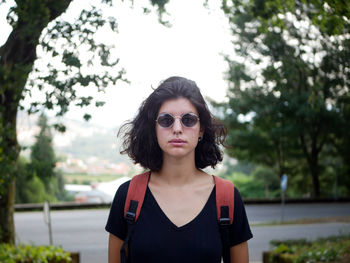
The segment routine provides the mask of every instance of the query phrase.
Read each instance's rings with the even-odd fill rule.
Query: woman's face
[[[181,122],[181,116],[189,113],[193,115],[194,114],[199,117],[196,109],[192,103],[188,99],[184,98],[177,98],[165,101],[160,108],[157,117],[161,116],[165,114],[169,114],[175,117],[174,122],[171,127],[166,128],[161,126],[157,121],[156,124],[156,134],[159,145],[163,152],[163,159],[170,157],[176,158],[193,157],[193,161],[194,159],[195,147],[197,146],[198,140],[203,134],[201,130],[199,119],[193,127],[188,127],[184,126]],[[185,119],[185,124],[188,124]]]

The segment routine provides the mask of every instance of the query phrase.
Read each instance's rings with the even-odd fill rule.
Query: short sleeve
[[[240,194],[237,188],[235,188],[234,199],[234,212],[233,223],[230,227],[230,245],[231,247],[239,244],[248,240],[253,237],[249,224],[244,205]]]
[[[127,224],[124,218],[124,207],[127,193],[130,182],[130,181],[123,183],[118,189],[114,197],[110,210],[109,215],[105,229],[105,230],[121,239],[122,240],[124,240],[127,234]]]

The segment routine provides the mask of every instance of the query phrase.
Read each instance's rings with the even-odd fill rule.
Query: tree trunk
[[[5,103],[0,106],[0,129],[1,133],[0,148],[1,151],[0,156],[0,182],[1,180],[0,189],[0,242],[14,243],[14,233],[13,210],[15,199],[15,185],[14,174],[16,170],[19,150],[16,135],[16,112],[15,107],[11,107]],[[4,95],[9,94],[5,92]]]
[[[0,106],[0,131],[1,135],[0,146],[0,182],[1,180],[0,189],[0,242],[9,243],[14,243],[14,226],[13,217],[15,197],[15,180],[14,175],[17,168],[17,161],[19,153],[19,146],[17,142],[16,127],[16,116],[19,99],[13,94],[17,94],[15,89],[6,89],[2,94],[4,99]],[[6,83],[5,88],[12,87],[11,83]],[[14,69],[14,74],[18,73]]]
[[[305,138],[304,134],[300,134],[299,138],[300,140],[304,155],[307,161],[310,172],[312,179],[313,187],[313,191],[312,196],[315,197],[320,197],[320,193],[319,174],[319,167],[318,158],[321,148],[321,147],[317,148],[317,136],[313,136],[309,144]]]
[[[19,151],[19,147],[17,142],[16,125],[16,119],[19,102],[24,96],[23,92],[28,76],[32,69],[36,56],[36,50],[42,30],[46,27],[48,23],[64,12],[67,8],[71,0],[50,1],[43,1],[31,0],[33,1],[17,2],[18,18],[13,30],[9,36],[6,42],[0,49],[0,242],[9,243],[14,243],[14,227],[13,214],[15,194],[15,185],[14,174],[16,167]]]
[[[309,168],[311,173],[313,185],[313,196],[316,197],[320,197],[320,191],[319,174],[318,159],[318,155],[314,155],[316,156],[312,156],[309,164]]]
[[[14,233],[15,233],[13,217],[14,212],[15,194],[15,180],[12,180],[7,188],[1,196],[0,201],[0,243],[4,242],[12,244],[14,244]]]
[[[267,198],[268,200],[269,196],[269,188],[268,184],[265,184],[265,198]]]

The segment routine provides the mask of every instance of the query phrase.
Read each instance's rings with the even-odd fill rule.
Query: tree
[[[24,157],[20,157],[17,163],[17,168],[15,172],[16,182],[15,180],[16,188],[15,192],[16,196],[16,203],[33,203],[49,201],[52,202],[59,200],[71,200],[70,194],[64,190],[64,180],[62,172],[55,169],[56,163],[56,158],[52,142],[51,128],[48,124],[48,120],[45,114],[41,114],[38,121],[39,132],[34,143],[31,148],[31,160],[29,163]]]
[[[251,176],[257,181],[259,181],[264,185],[265,189],[265,198],[271,198],[271,193],[270,195],[271,190],[280,190],[279,187],[279,179],[276,173],[273,172],[270,168],[262,166],[259,166],[253,171]]]
[[[228,144],[233,146],[229,154],[243,160],[249,160],[276,168],[280,176],[284,173],[295,173],[299,166],[305,164],[308,168],[313,184],[313,195],[317,197],[321,195],[319,178],[324,168],[320,159],[326,145],[347,151],[338,143],[344,141],[347,136],[343,129],[350,124],[344,108],[349,108],[349,98],[350,42],[349,38],[350,24],[350,7],[343,1],[300,0],[296,1],[259,0],[237,1],[222,0],[223,9],[229,20],[234,38],[233,44],[238,58],[234,60],[227,56],[229,67],[227,77],[229,84],[228,103],[219,105],[223,110],[224,120],[229,127]]]
[[[64,189],[64,183],[63,174],[59,171],[55,170],[56,162],[56,158],[52,142],[53,138],[52,139],[51,128],[48,124],[48,120],[45,114],[41,114],[38,121],[38,126],[40,130],[38,135],[36,136],[36,140],[34,144],[31,148],[31,161],[29,165],[29,169],[32,176],[37,177],[42,183],[46,189],[47,197],[49,197],[50,201],[54,201],[61,198],[66,198],[67,196]],[[37,199],[41,201],[45,201],[45,199],[39,199]]]
[[[44,184],[39,177],[29,171],[27,161],[21,157],[20,158],[17,165],[17,169],[15,173],[16,179],[16,203],[37,203],[47,201],[53,201],[53,196],[48,194],[45,188]]]
[[[28,110],[31,113],[44,109],[57,109],[57,115],[62,117],[68,110],[70,105],[74,104],[83,107],[93,103],[97,106],[102,106],[104,102],[96,101],[90,96],[82,96],[77,93],[77,89],[91,86],[95,86],[100,91],[110,84],[114,84],[119,80],[123,80],[124,70],[117,67],[119,59],[111,60],[111,47],[96,41],[94,35],[101,27],[108,26],[112,32],[117,32],[117,24],[115,18],[106,18],[101,10],[93,6],[83,9],[77,17],[61,17],[73,1],[69,0],[44,1],[38,0],[29,0],[25,1],[16,1],[15,6],[10,9],[7,19],[13,29],[4,45],[0,49],[0,189],[0,242],[14,243],[13,207],[15,194],[14,173],[17,163],[20,148],[17,141],[16,130],[16,118],[18,109],[23,107],[20,103],[25,96],[32,96],[35,87],[45,100],[33,102]],[[35,64],[37,57],[37,49],[44,53],[50,58],[44,66]],[[150,0],[151,4],[158,7],[160,15],[163,11],[167,0]],[[112,5],[112,0],[102,0],[101,3],[105,5]],[[56,124],[57,129],[64,131],[64,126]],[[85,49],[84,56],[79,53],[79,48]],[[87,113],[84,118],[89,120],[90,116]],[[103,70],[95,71],[100,65]]]
[[[56,159],[52,143],[52,136],[50,128],[48,125],[48,121],[46,116],[43,114],[39,117],[38,124],[40,130],[39,134],[36,136],[36,140],[34,144],[31,148],[31,168],[32,172],[36,174],[43,182],[46,187],[50,186],[49,185],[50,179],[56,175],[54,170],[56,165]]]

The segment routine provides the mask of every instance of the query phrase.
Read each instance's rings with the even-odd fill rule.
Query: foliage
[[[62,201],[73,201],[72,197],[64,190],[64,179],[62,173],[55,171],[56,176],[53,177],[49,180],[44,182],[44,181],[29,169],[30,164],[24,157],[20,157],[15,174],[16,180],[16,194],[15,203],[41,203],[47,201],[53,202]]]
[[[350,103],[349,96],[350,42],[348,37],[350,29],[350,8],[344,1],[323,1],[319,0],[307,1],[289,1],[261,0],[235,1],[223,0],[223,9],[229,20],[234,40],[235,59],[226,56],[229,67],[226,77],[229,83],[228,102],[215,105],[222,111],[223,119],[229,128],[227,143],[233,147],[228,152],[232,157],[271,167],[280,176],[285,173],[291,176],[310,175],[312,182],[312,195],[321,196],[320,175],[330,176],[325,169],[323,158],[340,159],[346,165],[349,141],[346,129],[350,126],[349,111]],[[346,178],[350,169],[338,169],[339,178]],[[326,155],[325,148],[331,149],[332,155]]]
[[[266,184],[261,178],[257,178],[256,175],[260,173],[254,175],[254,171],[251,175],[247,175],[243,173],[232,172],[228,174],[220,175],[233,182],[235,186],[239,190],[242,197],[247,198],[266,198]],[[268,184],[270,188],[269,193],[269,198],[275,198],[280,196],[280,192],[279,185],[272,184]]]
[[[31,161],[28,163],[23,157],[19,159],[15,175],[16,177],[16,203],[37,203],[47,201],[53,202],[59,200],[71,200],[64,188],[64,179],[62,173],[55,169],[56,163],[56,158],[52,143],[53,138],[50,129],[51,128],[48,124],[48,118],[43,114],[38,118],[39,133],[36,137],[36,141],[31,148]]]
[[[236,161],[231,158],[227,157],[224,163],[225,169],[220,172],[219,176],[229,180],[233,182],[240,192],[244,198],[275,198],[280,197],[280,185],[278,176],[274,170],[268,167],[260,165],[254,165],[245,161]]]
[[[3,243],[0,246],[0,261],[10,263],[20,263],[24,262],[29,263],[65,263],[72,262],[71,258],[69,253],[64,251],[61,247],[47,246],[40,246],[20,245],[16,246]]]
[[[315,241],[307,241],[304,239],[300,240],[296,240],[276,241],[278,240],[271,241],[271,244],[276,247],[272,251],[270,258],[270,262],[278,262],[274,261],[281,256],[290,260],[285,262],[301,263],[312,262],[346,262],[350,257],[350,235],[341,235],[339,236],[334,236],[326,238],[320,238]]]
[[[259,165],[254,165],[240,161],[234,164],[229,164],[225,163],[226,169],[221,172],[218,175],[234,182],[234,183],[238,188],[244,198],[280,198],[280,181],[275,170],[265,166]],[[286,198],[307,198],[311,196],[312,188],[312,181],[310,177],[306,177],[303,175],[307,173],[305,166],[300,166],[298,172],[292,176],[288,176],[288,186],[286,190]],[[326,197],[337,199],[338,197],[347,196],[349,190],[347,184],[341,184],[339,180],[344,180],[347,178],[338,178],[338,184],[335,186],[335,178],[336,174],[332,165],[327,167],[328,172],[321,175],[321,187],[322,191]]]
[[[1,85],[0,94],[1,99],[0,110],[0,163],[1,167],[0,182],[0,193],[6,189],[6,185],[11,182],[17,159],[20,149],[16,140],[16,115],[19,108],[24,109],[20,102],[26,96],[32,98],[31,105],[27,109],[30,114],[44,109],[55,110],[57,116],[63,116],[69,109],[70,105],[84,107],[92,104],[98,107],[103,106],[103,102],[96,100],[90,96],[85,96],[86,90],[94,87],[101,93],[108,85],[115,84],[119,80],[124,80],[124,69],[119,67],[119,61],[112,52],[115,47],[106,45],[100,42],[96,35],[101,29],[111,31],[111,36],[118,31],[116,18],[110,17],[105,17],[100,6],[107,8],[112,5],[112,0],[102,1],[93,5],[80,7],[80,14],[65,14],[70,4],[77,1],[56,1],[52,2],[33,0],[22,2],[17,2],[11,7],[6,19],[13,29],[6,42],[0,49],[0,81]],[[157,7],[160,17],[165,10],[166,0],[151,0],[151,4]],[[60,122],[53,125],[60,131],[64,131],[65,127]],[[87,113],[83,116],[87,120],[92,117]],[[39,58],[45,54],[45,59]]]
[[[274,192],[272,192],[272,196],[275,197],[277,193],[278,195],[280,192],[280,181],[278,175],[271,169],[267,167],[263,166],[257,166],[255,170],[252,172],[252,176],[255,180],[257,182],[264,185],[265,191],[265,198],[267,198],[271,197],[270,190],[274,190]]]
[[[17,185],[16,189],[18,193],[16,196],[19,198],[15,200],[18,203],[38,203],[46,201],[55,201],[55,198],[51,195],[46,192],[44,183],[42,182],[40,178],[35,175],[33,175],[29,180],[25,181],[26,182],[21,184],[25,186],[23,188]]]
[[[18,109],[25,109],[21,102],[26,96],[31,96],[33,100],[28,110],[30,114],[44,109],[55,110],[57,116],[63,116],[69,109],[71,105],[83,107],[92,104],[99,108],[104,103],[86,95],[87,88],[94,88],[101,92],[109,85],[114,84],[120,80],[124,80],[124,69],[119,66],[119,60],[112,52],[113,47],[100,42],[96,34],[102,28],[108,30],[113,34],[117,32],[117,20],[112,17],[105,17],[103,11],[94,5],[80,5],[80,14],[62,15],[67,11],[70,4],[77,1],[58,0],[54,1],[30,0],[26,1],[16,1],[13,7],[11,7],[6,18],[13,29],[7,40],[0,48],[0,242],[14,243],[13,207],[14,203],[14,174],[17,168],[17,162],[20,150],[17,140],[16,121]],[[168,0],[151,0],[151,5],[158,7],[160,20]],[[35,63],[38,58],[38,54],[47,54],[46,58],[39,63]],[[112,5],[112,0],[103,0],[99,3],[108,7]],[[65,131],[65,127],[60,123],[55,123],[55,128],[61,131]],[[91,117],[87,112],[83,117],[87,120]]]
[[[52,143],[52,137],[46,116],[42,114],[39,118],[38,125],[40,130],[35,142],[31,148],[31,161],[28,163],[24,158],[20,158],[17,166],[16,175],[16,203],[37,203],[46,201],[71,200],[64,188],[64,181],[63,174],[59,171],[55,169],[56,163],[56,159]]]
[[[28,181],[32,180],[32,174],[28,171],[27,166],[27,161],[24,157],[20,157],[17,163],[17,168],[15,173],[16,181],[16,192],[15,190],[16,198],[15,196],[16,203],[26,203],[26,200],[28,200],[27,195],[25,191],[27,188]]]
[[[56,176],[54,182],[55,185],[53,189],[55,189],[55,190],[54,194],[58,201],[65,201],[69,202],[70,201],[74,201],[74,196],[67,191],[66,191],[64,187],[66,182],[65,179],[63,172],[59,170],[56,170]]]
[[[53,147],[52,140],[53,140],[47,117],[42,113],[37,123],[40,130],[38,135],[36,136],[36,140],[34,144],[31,148],[31,161],[30,166],[32,171],[48,186],[51,178],[55,176],[55,171],[54,171],[56,164],[56,160],[55,153]]]

